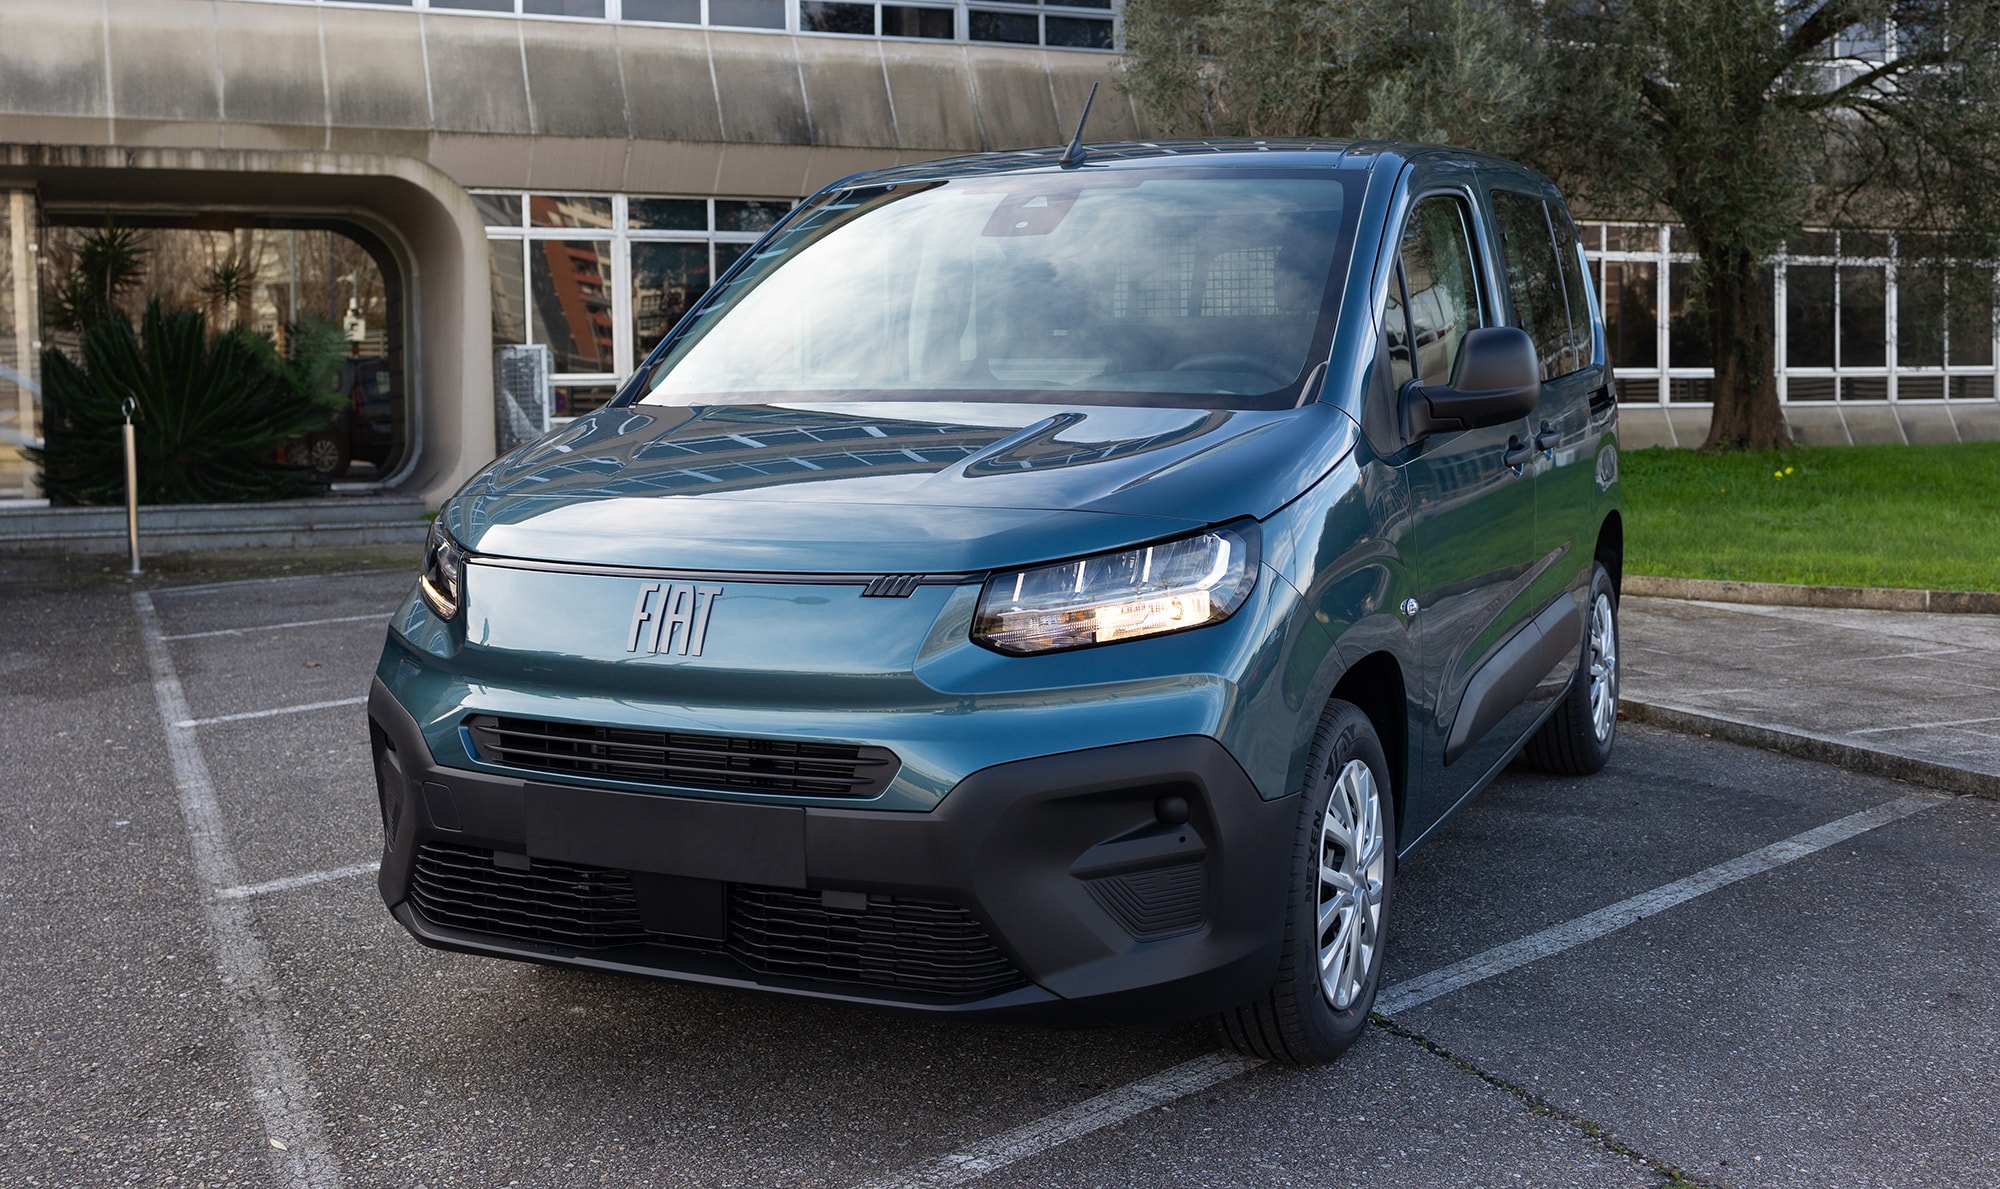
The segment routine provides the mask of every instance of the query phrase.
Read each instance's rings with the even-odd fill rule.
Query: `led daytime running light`
[[[441,618],[449,620],[455,616],[460,605],[464,582],[465,552],[444,529],[441,516],[432,526],[426,544],[419,589],[430,609]]]
[[[1002,652],[1022,655],[1097,645],[1191,629],[1224,620],[1240,606],[1254,585],[1257,565],[1253,529],[1223,528],[1173,541],[992,576],[982,594],[972,633],[975,641]]]

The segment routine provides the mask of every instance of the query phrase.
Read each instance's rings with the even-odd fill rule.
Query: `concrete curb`
[[[1979,772],[1858,745],[1847,741],[1800,730],[1765,726],[1719,715],[1620,698],[1620,714],[1624,719],[1687,733],[1698,733],[1868,774],[1888,777],[1951,792],[2000,799],[2000,775]]]
[[[1944,591],[1828,586],[1691,579],[1628,575],[1622,579],[1621,591],[1623,595],[1746,604],[1899,611],[1984,614],[2000,614],[2000,593],[1977,591]]]

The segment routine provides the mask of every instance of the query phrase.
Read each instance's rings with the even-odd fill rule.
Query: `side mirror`
[[[1533,343],[1525,331],[1515,327],[1489,327],[1470,331],[1461,342],[1450,387],[1426,387],[1413,381],[1403,386],[1402,403],[1407,436],[1413,440],[1434,432],[1449,432],[1504,424],[1533,414],[1540,395],[1540,363]]]

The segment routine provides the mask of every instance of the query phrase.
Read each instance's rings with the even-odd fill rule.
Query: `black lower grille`
[[[497,865],[492,850],[428,843],[420,846],[414,865],[411,899],[426,918],[439,925],[514,939],[584,949],[601,949],[650,940],[653,936],[642,929],[632,880],[628,872],[535,860],[526,871]]]
[[[851,910],[828,907],[821,893],[737,886],[730,901],[728,950],[741,962],[761,972],[906,989],[963,998],[991,995],[1025,985],[1024,979],[965,908],[947,902],[872,894]]]
[[[899,768],[899,759],[887,749],[871,746],[712,736],[474,714],[464,721],[480,757],[492,763],[553,773],[607,777],[626,781],[710,790],[843,797],[873,797],[887,787]]]
[[[725,952],[736,962],[762,975],[895,989],[942,999],[970,999],[1002,993],[1028,984],[969,911],[950,902],[892,896],[791,890],[747,885],[730,885]],[[500,866],[490,850],[431,842],[418,848],[409,897],[420,914],[436,926],[574,952],[624,949],[617,959],[671,970],[687,959],[689,940],[648,931],[642,926],[641,892],[630,872],[521,857],[525,867]]]

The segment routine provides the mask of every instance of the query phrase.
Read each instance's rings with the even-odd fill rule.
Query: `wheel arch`
[[[1387,759],[1398,833],[1402,833],[1410,781],[1410,715],[1406,681],[1399,660],[1388,651],[1376,651],[1361,658],[1347,668],[1329,693],[1329,700],[1342,700],[1359,707],[1374,728]]]
[[[1623,533],[1621,511],[1615,508],[1607,513],[1599,531],[1593,555],[1595,560],[1604,565],[1611,578],[1614,591],[1622,592]]]

